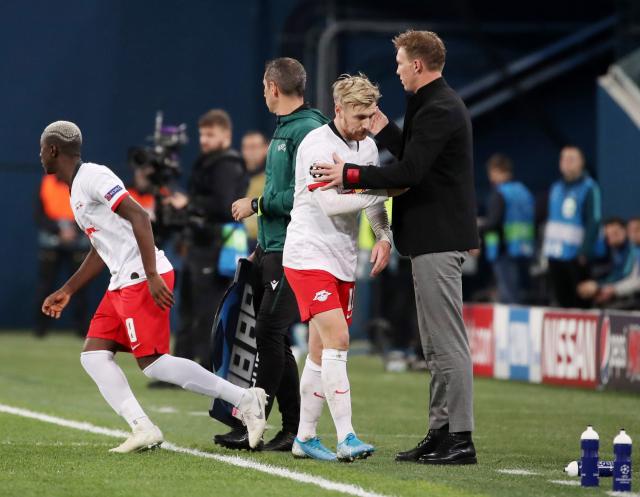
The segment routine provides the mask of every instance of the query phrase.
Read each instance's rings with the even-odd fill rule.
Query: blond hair
[[[442,71],[445,63],[446,51],[444,44],[436,33],[429,31],[421,31],[409,30],[395,36],[392,41],[397,51],[403,47],[409,59],[420,59],[430,71]]]
[[[365,74],[359,73],[356,75],[342,74],[333,85],[333,94],[334,102],[343,106],[348,105],[356,107],[369,107],[377,103],[381,96],[378,86],[370,81]]]

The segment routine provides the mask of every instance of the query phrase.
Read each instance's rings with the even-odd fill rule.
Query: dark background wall
[[[163,109],[167,123],[188,123],[191,142],[183,152],[185,173],[197,153],[197,117],[212,107],[226,108],[233,118],[235,144],[245,130],[257,128],[269,134],[275,122],[264,107],[261,82],[265,59],[288,54],[306,62],[312,90],[316,71],[314,45],[329,16],[348,19],[440,21],[454,27],[441,33],[449,50],[445,76],[455,89],[498,67],[615,11],[613,2],[599,2],[588,9],[583,2],[535,2],[536,9],[526,9],[509,1],[461,2],[396,1],[391,10],[387,1],[310,2],[293,0],[181,1],[70,0],[62,2],[8,0],[0,4],[0,180],[4,190],[0,198],[3,263],[0,267],[0,327],[30,326],[35,304],[33,296],[36,274],[36,233],[32,217],[34,199],[42,173],[37,155],[40,132],[49,122],[63,118],[77,122],[84,133],[84,159],[107,164],[125,178],[130,175],[126,163],[127,147],[140,143],[151,133],[155,112]],[[488,189],[482,166],[490,154],[499,150],[513,155],[520,176],[537,191],[543,191],[556,176],[558,148],[567,140],[583,146],[590,161],[595,160],[595,80],[615,57],[612,51],[474,121],[478,188],[481,199]],[[337,73],[363,71],[380,84],[383,95],[381,106],[391,117],[402,117],[405,97],[395,75],[394,54],[389,35],[342,35],[339,40]],[[475,22],[509,25],[510,21],[540,25],[526,33],[479,34]]]

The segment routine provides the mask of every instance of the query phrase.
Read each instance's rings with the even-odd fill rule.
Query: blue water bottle
[[[598,454],[599,446],[599,436],[590,424],[581,436],[581,468],[580,472],[581,480],[581,486],[586,487],[594,487],[599,486]]]
[[[631,459],[632,445],[632,440],[626,433],[624,429],[621,429],[619,434],[614,439],[613,445],[614,455],[613,482],[613,491],[622,492],[627,492],[631,491],[632,472],[632,463]]]

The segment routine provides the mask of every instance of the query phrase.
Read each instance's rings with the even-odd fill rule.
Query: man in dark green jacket
[[[310,131],[329,122],[325,115],[304,105],[304,93],[306,78],[304,67],[297,60],[290,58],[278,58],[267,63],[263,82],[265,100],[270,112],[277,116],[277,125],[268,152],[266,163],[266,181],[264,191],[261,197],[238,199],[232,206],[233,217],[238,221],[254,214],[258,214],[258,246],[252,258],[260,277],[263,293],[255,330],[260,363],[255,385],[264,388],[269,397],[266,410],[268,415],[276,398],[282,415],[283,429],[268,443],[264,445],[264,450],[290,451],[298,428],[300,409],[299,380],[297,365],[291,351],[288,334],[289,327],[299,319],[295,297],[284,276],[282,264],[282,253],[294,198],[295,162],[298,145]],[[216,442],[229,448],[249,448],[245,429],[235,429],[230,434],[216,437]]]

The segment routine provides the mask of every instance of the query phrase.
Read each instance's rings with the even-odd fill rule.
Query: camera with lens
[[[167,125],[163,123],[163,112],[158,110],[155,120],[155,127],[153,135],[147,138],[151,145],[131,147],[128,152],[128,163],[134,170],[141,171],[150,184],[149,192],[155,196],[155,215],[154,230],[159,238],[167,237],[171,231],[177,231],[183,228],[187,223],[186,212],[176,209],[163,200],[172,192],[171,186],[179,177],[181,173],[179,151],[188,141],[186,124],[174,125]]]

